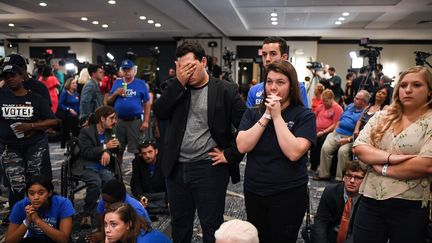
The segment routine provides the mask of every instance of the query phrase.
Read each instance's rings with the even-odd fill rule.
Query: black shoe
[[[159,221],[158,217],[155,215],[149,215],[149,217],[152,222],[156,222]]]

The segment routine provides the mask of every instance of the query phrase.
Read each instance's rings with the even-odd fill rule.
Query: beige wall
[[[432,52],[432,45],[391,45],[373,45],[382,47],[380,63],[383,65],[384,69],[383,71],[385,75],[398,78],[399,72],[403,71],[415,65],[415,56],[414,51]],[[343,81],[343,88],[345,84],[345,77],[347,73],[347,69],[351,67],[351,60],[349,56],[349,52],[365,49],[355,44],[318,44],[318,49],[317,60],[335,67],[337,73],[339,74]],[[367,65],[368,61],[365,59],[363,64]],[[432,60],[428,59],[431,63]]]

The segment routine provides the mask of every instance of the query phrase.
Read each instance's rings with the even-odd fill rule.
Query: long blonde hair
[[[399,95],[399,90],[401,85],[401,81],[404,79],[407,74],[414,73],[418,73],[422,74],[425,79],[429,89],[429,92],[432,92],[432,73],[426,68],[422,66],[414,66],[402,73],[395,87],[393,94],[393,101],[391,105],[387,108],[384,115],[382,119],[371,131],[371,139],[373,147],[378,147],[378,144],[381,140],[385,132],[392,126],[400,122],[404,111]],[[429,101],[423,106],[426,107],[432,108],[432,97],[429,95]]]
[[[90,76],[87,68],[83,68],[80,73],[79,75],[78,82],[80,84],[84,84],[89,80],[92,78]]]

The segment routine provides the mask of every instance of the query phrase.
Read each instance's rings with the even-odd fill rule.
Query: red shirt
[[[315,113],[316,115],[316,130],[317,132],[322,131],[326,129],[332,125],[338,122],[343,112],[343,110],[341,106],[335,102],[334,102],[331,108],[328,109],[322,104],[318,106]]]
[[[43,83],[47,88],[49,92],[51,101],[52,102],[52,106],[51,108],[54,113],[56,113],[58,105],[58,93],[57,88],[60,84],[57,78],[53,75],[51,75],[45,80],[43,80],[42,75],[39,79],[39,81]]]
[[[323,103],[322,99],[319,99],[315,97],[312,97],[312,107],[311,105],[312,111],[316,113],[316,111],[317,107]]]
[[[102,95],[105,95],[103,94],[107,93],[109,94],[112,87],[113,83],[115,80],[115,78],[111,76],[104,76],[102,81],[100,85],[100,90]]]

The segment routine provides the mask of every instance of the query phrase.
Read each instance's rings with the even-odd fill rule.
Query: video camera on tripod
[[[316,62],[311,61],[307,62],[308,64],[306,66],[306,68],[311,70],[312,72],[312,70],[316,72],[316,71],[320,70],[323,66],[323,64],[319,62]]]
[[[416,54],[416,59],[415,57],[416,65],[424,66],[426,64],[430,67],[432,68],[431,63],[430,65],[427,61],[427,58],[432,55],[432,53],[430,53],[419,51],[415,51],[414,54]]]
[[[383,47],[379,47],[371,46],[369,44],[369,38],[364,38],[360,40],[359,46],[361,46],[368,49],[359,50],[359,56],[368,58],[369,70],[375,71],[376,70],[377,61],[377,57],[381,56],[380,55],[380,51],[384,50],[383,49]]]
[[[236,55],[233,51],[231,51],[226,47],[225,46],[224,51],[222,57],[224,61],[224,65],[222,68],[222,79],[232,82],[233,82],[232,73],[232,62],[236,60],[237,56]]]

